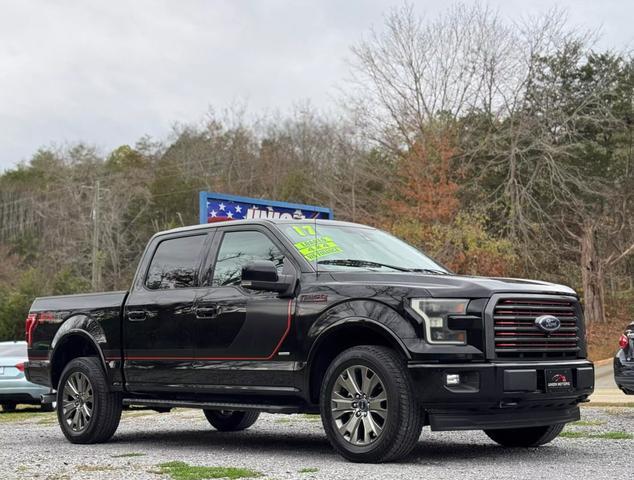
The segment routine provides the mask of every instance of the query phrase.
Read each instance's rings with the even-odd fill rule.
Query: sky
[[[380,28],[386,12],[402,3],[384,0],[104,0],[98,1],[0,0],[0,172],[29,159],[38,148],[84,141],[105,152],[123,144],[133,144],[145,134],[162,140],[176,123],[199,122],[211,108],[219,110],[237,103],[247,106],[249,112],[283,112],[304,101],[321,110],[337,109],[337,90],[347,76],[350,47],[368,35],[371,27]],[[543,12],[557,5],[567,10],[571,25],[601,30],[600,48],[631,49],[634,45],[634,3],[630,0],[492,0],[486,3],[510,20]],[[414,0],[415,10],[422,16],[436,16],[448,3],[435,0]]]

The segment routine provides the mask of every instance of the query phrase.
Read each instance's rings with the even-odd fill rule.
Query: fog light
[[[459,385],[461,382],[460,375],[458,374],[446,374],[446,385],[448,386],[452,386]]]

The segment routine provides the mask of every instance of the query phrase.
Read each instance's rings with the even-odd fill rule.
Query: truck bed
[[[121,310],[127,295],[126,291],[40,297],[34,300],[27,323],[27,334],[29,363],[28,374],[30,380],[36,383],[52,386],[50,375],[50,362],[54,352],[61,341],[72,341],[73,336],[66,335],[77,331],[77,335],[85,335],[80,332],[89,332],[90,341],[94,343],[95,351],[102,352],[104,362],[109,358],[119,359],[121,355]],[[29,321],[34,323],[29,334]]]

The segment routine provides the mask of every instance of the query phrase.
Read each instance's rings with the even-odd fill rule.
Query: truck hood
[[[432,297],[475,298],[489,297],[496,293],[526,293],[576,295],[575,291],[567,286],[541,281],[510,278],[486,277],[455,275],[434,275],[418,273],[386,272],[369,272],[329,272],[335,281],[346,283],[360,283],[364,285],[379,285],[408,287],[414,289],[425,289]]]

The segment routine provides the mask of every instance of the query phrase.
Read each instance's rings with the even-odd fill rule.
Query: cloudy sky
[[[236,102],[246,103],[252,112],[284,110],[307,99],[318,108],[333,109],[337,85],[346,75],[346,61],[350,46],[366,35],[371,26],[380,26],[385,12],[400,2],[376,0],[225,0],[104,0],[98,1],[0,0],[0,171],[28,159],[38,147],[82,140],[97,145],[103,152],[118,145],[134,142],[145,133],[163,139],[175,122],[193,122],[201,119],[210,106],[221,108]],[[602,30],[601,48],[633,47],[632,23],[634,3],[629,0],[560,0],[555,3],[567,9],[572,24]],[[512,19],[550,9],[555,0],[492,0],[487,3]],[[423,15],[436,15],[445,3],[434,0],[415,1],[416,10]]]

